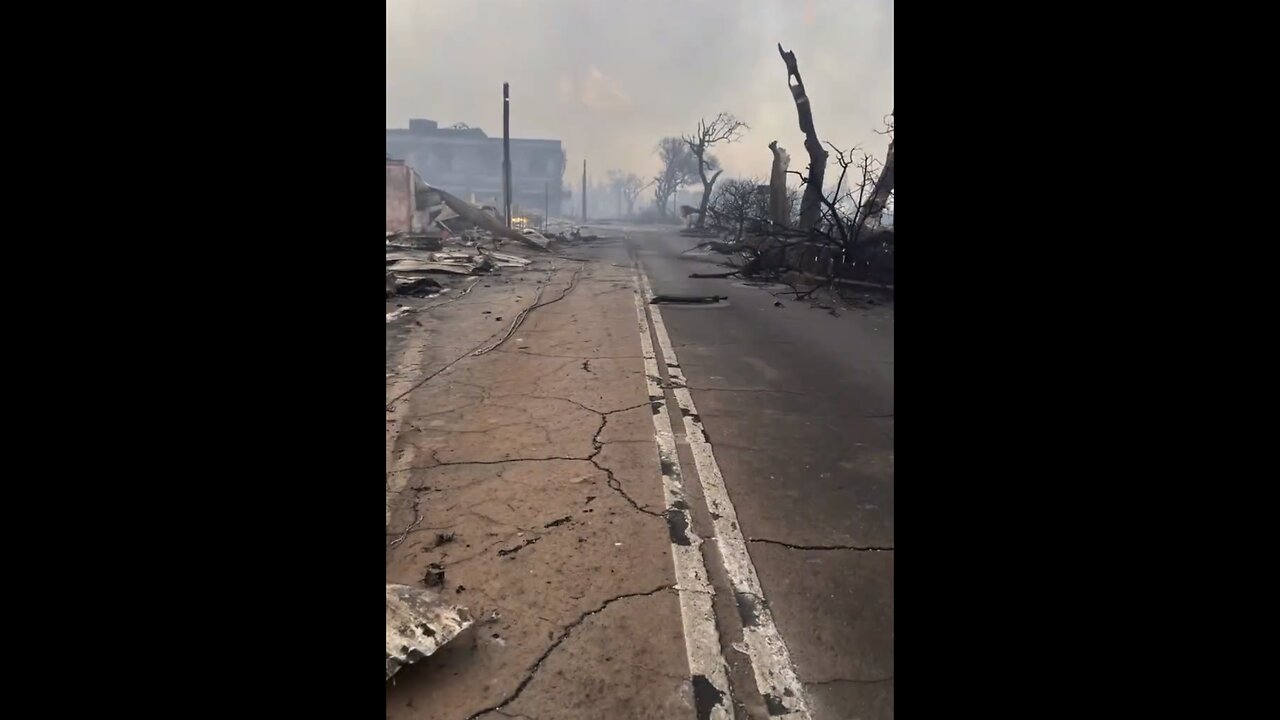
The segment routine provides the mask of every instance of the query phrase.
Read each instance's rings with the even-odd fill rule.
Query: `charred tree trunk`
[[[816,226],[821,216],[823,185],[828,154],[822,145],[815,131],[810,103],[799,72],[794,51],[784,51],[779,42],[778,50],[787,67],[788,73],[788,84],[797,108],[800,129],[805,133],[805,148],[810,158],[810,164],[800,210],[799,229],[808,231]],[[790,83],[794,76],[795,84]]]
[[[705,219],[713,187],[716,181],[723,170],[719,170],[708,180],[704,172],[700,171],[704,188],[704,193],[700,204],[699,213],[696,226],[699,230],[705,228]]]
[[[884,210],[888,197],[894,186],[894,142],[890,141],[884,163],[873,192],[860,212],[859,225],[855,232],[855,238],[861,238],[863,229],[871,218],[878,219]]]
[[[770,143],[768,147],[773,153],[773,162],[771,168],[769,191],[769,218],[775,225],[786,226],[790,219],[790,209],[788,202],[786,183],[786,174],[790,160],[789,156],[783,148],[779,147],[776,140]]]

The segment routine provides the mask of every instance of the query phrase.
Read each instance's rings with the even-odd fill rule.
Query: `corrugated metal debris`
[[[429,656],[472,624],[473,620],[465,608],[447,604],[433,591],[401,585],[387,584],[386,589],[386,680],[390,678],[404,666]]]

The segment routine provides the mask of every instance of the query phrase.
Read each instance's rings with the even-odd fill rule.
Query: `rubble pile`
[[[445,245],[437,239],[408,235],[387,238],[385,258],[387,298],[395,296],[428,297],[439,293],[446,289],[439,279],[440,275],[459,275],[470,276],[490,274],[505,268],[522,269],[532,261],[522,256],[485,248],[477,241],[464,241],[458,245]]]

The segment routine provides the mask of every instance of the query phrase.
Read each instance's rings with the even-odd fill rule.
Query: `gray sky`
[[[726,176],[767,176],[771,157],[767,144],[775,138],[791,154],[793,171],[808,164],[777,43],[794,52],[812,102],[818,136],[843,148],[857,144],[882,157],[888,140],[873,133],[893,107],[893,0],[387,0],[386,126],[406,128],[409,117],[425,117],[445,125],[462,121],[501,137],[501,83],[511,82],[513,137],[562,139],[568,158],[566,181],[575,186],[585,154],[590,175],[600,181],[608,169],[621,168],[649,177],[659,166],[652,149],[661,136],[692,132],[698,120],[725,109],[752,126],[740,143],[715,150],[726,166]]]

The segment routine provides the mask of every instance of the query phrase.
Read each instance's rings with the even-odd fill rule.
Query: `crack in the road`
[[[494,351],[499,353],[510,354],[527,355],[539,357],[579,360],[596,360],[635,359],[641,359],[641,355],[572,355],[541,353],[524,350],[499,350]]]
[[[626,599],[651,596],[663,591],[671,589],[673,585],[667,584],[646,592],[630,593],[620,595],[607,599],[598,607],[584,613],[571,623],[565,626],[563,631],[535,661],[512,693],[497,704],[483,709],[469,716],[466,720],[476,720],[483,715],[490,712],[500,712],[502,708],[515,701],[533,679],[544,661],[571,635],[572,631],[584,622],[587,618],[599,613],[614,603]]]
[[[523,714],[511,714],[497,708],[494,712],[514,720],[537,720],[536,718]]]
[[[616,492],[634,509],[649,516],[664,519],[666,514],[652,510],[636,501],[622,486],[611,467],[602,465],[597,458],[607,444],[599,439],[607,427],[609,415],[635,410],[649,406],[649,402],[607,411],[601,411],[571,399],[549,396],[529,396],[538,399],[552,399],[570,403],[600,416],[600,423],[592,438],[593,452],[586,457],[557,456],[529,458],[510,458],[498,460],[454,461],[439,461],[436,449],[429,453],[434,464],[427,466],[411,466],[389,471],[387,475],[416,470],[428,471],[437,467],[498,465],[520,462],[581,461],[589,462],[606,476],[606,485]],[[415,523],[400,533],[390,547],[394,548],[414,531],[414,527],[424,518],[417,513],[420,499],[414,502]],[[405,491],[420,492],[427,488],[405,488]]]
[[[895,549],[890,546],[864,546],[842,545],[802,545],[789,543],[770,539],[760,538],[749,538],[748,543],[763,543],[777,545],[797,550],[813,550],[817,551],[836,550],[844,550],[866,552],[891,552]]]
[[[517,546],[501,550],[497,553],[499,557],[503,557],[513,555],[522,549],[539,541],[542,536],[534,536],[525,540]]]
[[[636,510],[642,513],[658,518],[665,518],[664,514],[643,507],[623,489],[620,482],[615,476],[611,468],[600,465],[593,457],[589,461],[597,468],[604,472],[607,477],[607,485],[616,492],[629,504]]]
[[[623,412],[649,406],[649,401],[635,406],[600,414],[601,422],[592,439],[594,450],[587,459],[598,469],[606,474],[608,487],[616,492],[637,511],[659,518],[666,518],[665,514],[654,511],[642,506],[622,488],[621,481],[617,479],[612,469],[599,463],[596,459],[606,445],[599,438],[606,428],[609,416],[617,412]]]
[[[553,456],[549,457],[527,458],[512,458],[499,460],[473,461],[456,461],[438,462],[434,465],[429,466],[404,468],[393,472],[416,469],[426,470],[438,467],[464,466],[471,465],[495,465],[519,462],[577,461],[585,461],[589,458],[561,456]]]
[[[605,416],[637,409],[648,405],[648,401],[635,405],[611,410],[603,411],[596,409],[577,401],[567,398],[556,396],[528,395],[527,397],[540,400],[556,400],[572,404],[590,412],[600,415]]]

